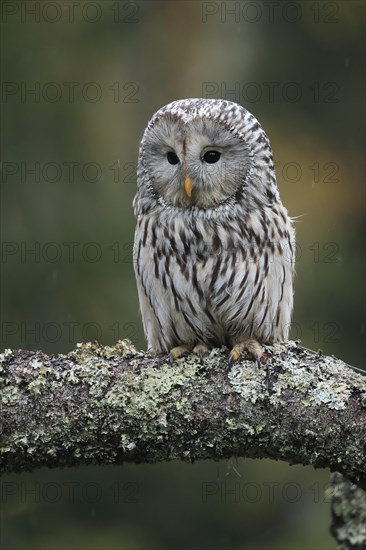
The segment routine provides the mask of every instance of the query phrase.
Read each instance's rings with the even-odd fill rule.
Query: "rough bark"
[[[0,469],[7,472],[29,470],[42,466],[55,467],[92,463],[150,462],[177,459],[189,460],[210,459],[238,456],[278,459],[338,471],[360,486],[366,487],[366,378],[336,358],[312,354],[293,342],[266,348],[262,369],[248,359],[229,367],[227,350],[213,349],[203,362],[192,356],[177,360],[171,367],[166,356],[154,357],[136,350],[129,341],[119,341],[115,347],[103,347],[96,344],[82,344],[69,354],[50,357],[39,351],[7,351],[2,355],[0,364],[1,414]]]

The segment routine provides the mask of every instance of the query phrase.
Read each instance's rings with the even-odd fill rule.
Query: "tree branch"
[[[1,410],[0,470],[5,472],[31,470],[40,466],[57,467],[91,463],[151,462],[176,459],[188,460],[213,459],[235,456],[281,459],[293,464],[300,463],[341,472],[358,485],[366,487],[366,378],[356,373],[336,358],[312,354],[292,342],[266,348],[262,370],[251,361],[243,361],[229,367],[226,350],[212,350],[202,363],[193,356],[178,360],[171,367],[166,356],[155,357],[136,350],[129,341],[124,340],[111,347],[103,347],[96,344],[82,344],[66,356],[49,357],[40,351],[6,351],[1,357],[0,368]]]

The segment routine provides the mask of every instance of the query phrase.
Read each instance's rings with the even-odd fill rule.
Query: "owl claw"
[[[243,352],[247,351],[251,354],[255,361],[258,367],[260,367],[261,363],[260,359],[263,354],[262,348],[258,342],[254,339],[250,339],[245,341],[241,343],[236,344],[231,351],[228,362],[230,366],[235,362],[239,360]]]
[[[185,346],[181,345],[183,346],[178,346],[170,350],[169,359],[170,365],[173,366],[174,362],[174,360],[182,357],[188,353],[189,353],[189,349]]]
[[[238,361],[241,355],[241,352],[236,349],[236,345],[231,352],[229,357],[228,362],[229,366]]]
[[[192,353],[198,356],[200,361],[200,364],[203,365],[203,361],[204,355],[206,355],[208,352],[209,351],[207,346],[204,344],[198,344],[193,348]]]
[[[181,345],[174,348],[170,350],[169,358],[169,362],[172,367],[175,360],[184,356],[190,353],[190,349],[185,345]],[[198,344],[193,348],[192,353],[198,357],[202,366],[204,363],[204,356],[208,353],[209,349],[205,344]]]

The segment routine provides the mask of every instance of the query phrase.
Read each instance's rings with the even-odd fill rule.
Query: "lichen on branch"
[[[7,472],[29,470],[42,466],[57,467],[91,463],[151,462],[176,459],[188,460],[215,459],[236,456],[279,459],[339,471],[361,486],[366,486],[366,379],[336,358],[311,353],[292,342],[266,347],[261,369],[253,361],[244,359],[232,366],[228,365],[227,349],[212,349],[201,364],[195,356],[189,356],[176,360],[172,367],[165,355],[155,357],[137,350],[127,339],[112,346],[101,346],[96,343],[79,344],[70,354],[50,357],[39,351],[7,350],[1,356],[0,366],[1,412],[0,469]]]

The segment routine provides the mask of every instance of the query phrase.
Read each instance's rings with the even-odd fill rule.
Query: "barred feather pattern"
[[[252,337],[263,343],[288,340],[293,304],[293,290],[295,234],[291,220],[281,202],[277,187],[271,147],[267,136],[254,116],[237,104],[222,100],[189,99],[174,102],[159,110],[147,126],[140,146],[138,170],[138,191],[133,203],[137,220],[134,247],[134,262],[141,313],[149,350],[155,353],[166,352],[178,345],[193,346],[201,342],[210,347],[221,345],[232,346]],[[222,148],[222,165],[215,175],[202,172],[202,160],[196,153],[201,146],[201,140],[212,149]],[[165,163],[166,149],[177,151],[181,163],[175,168]],[[184,193],[184,178],[187,174],[192,178],[195,195],[189,200]],[[241,167],[238,172],[235,156],[239,154]]]

